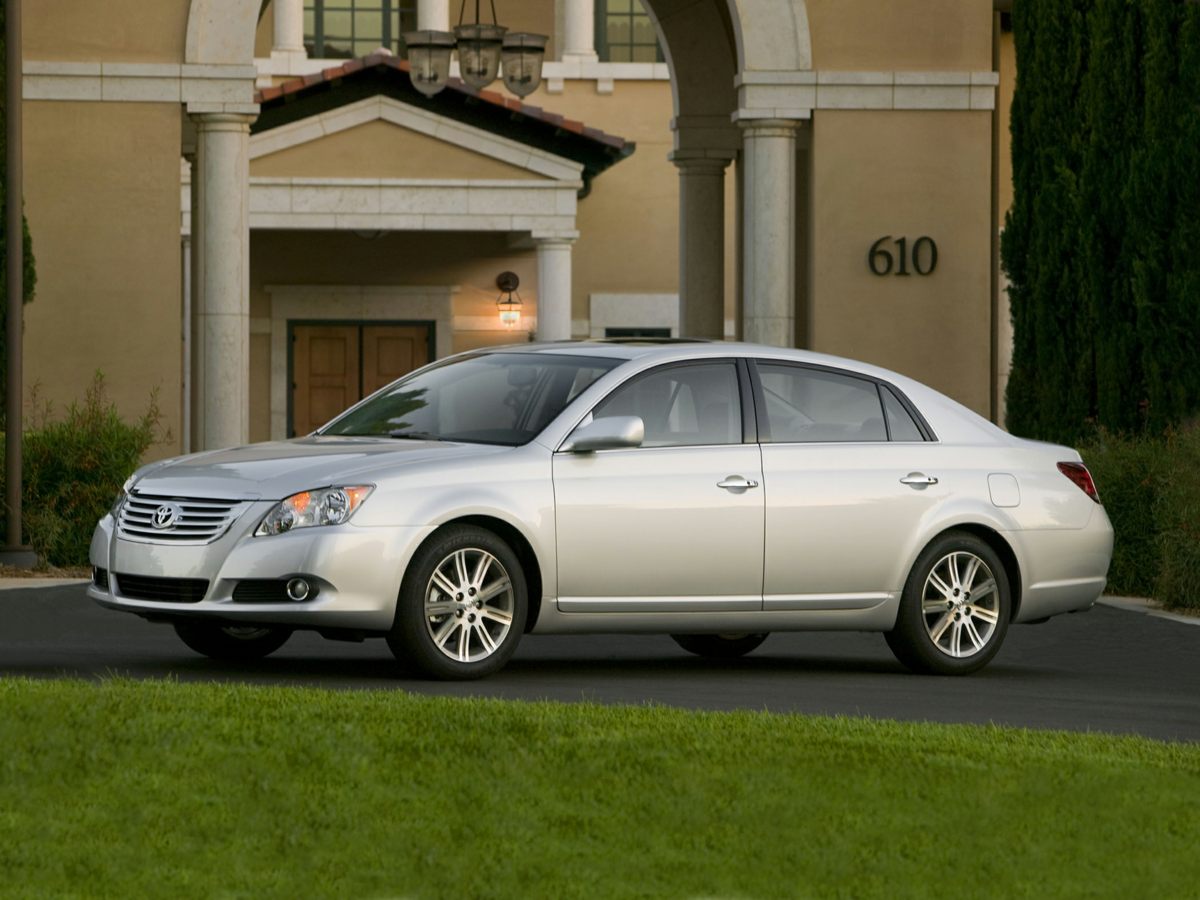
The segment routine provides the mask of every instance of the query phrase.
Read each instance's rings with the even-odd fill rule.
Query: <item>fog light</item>
[[[287,595],[291,600],[299,602],[306,600],[315,595],[315,591],[304,578],[297,577],[289,580],[286,586]]]

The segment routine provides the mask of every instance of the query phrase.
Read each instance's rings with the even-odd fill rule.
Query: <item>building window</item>
[[[309,56],[315,58],[353,58],[365,56],[382,46],[399,56],[403,51],[402,32],[416,30],[417,0],[305,0],[304,13],[305,45]]]
[[[597,0],[595,7],[597,20],[596,25],[596,39],[598,56],[601,61],[616,62],[662,62],[664,57],[658,44],[656,30],[641,0]]]

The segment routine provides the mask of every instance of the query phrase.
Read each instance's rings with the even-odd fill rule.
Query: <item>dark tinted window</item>
[[[758,363],[758,369],[765,401],[769,437],[764,438],[764,442],[875,442],[888,440],[879,393],[873,381],[825,371],[793,366]]]
[[[635,378],[617,389],[594,410],[594,418],[631,415],[641,417],[645,427],[644,447],[733,444],[742,442],[742,419],[736,368],[732,363],[718,362],[667,367]]]
[[[896,441],[921,441],[925,439],[919,427],[911,415],[901,402],[889,388],[883,387],[882,392],[891,440]]]

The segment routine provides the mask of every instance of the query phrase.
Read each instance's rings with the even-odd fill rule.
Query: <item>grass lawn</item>
[[[357,692],[116,680],[102,683],[0,680],[0,897],[619,897],[623,896],[840,897],[1195,897],[1200,891],[1200,747],[1126,738],[959,726],[918,725],[756,713],[697,713],[656,707],[632,708],[431,698],[394,691]]]

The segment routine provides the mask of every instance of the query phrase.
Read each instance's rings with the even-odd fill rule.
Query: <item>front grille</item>
[[[134,599],[174,603],[199,603],[208,591],[209,581],[202,579],[187,579],[151,577],[117,573],[112,573],[116,580],[116,591],[119,595]]]
[[[209,543],[226,531],[242,505],[239,501],[168,497],[133,493],[126,498],[121,507],[118,522],[119,535],[124,538],[141,541],[172,543]],[[164,527],[156,527],[156,521]]]
[[[233,601],[239,603],[279,603],[292,602],[288,596],[286,590],[287,581],[271,579],[249,579],[238,582],[232,593]]]

